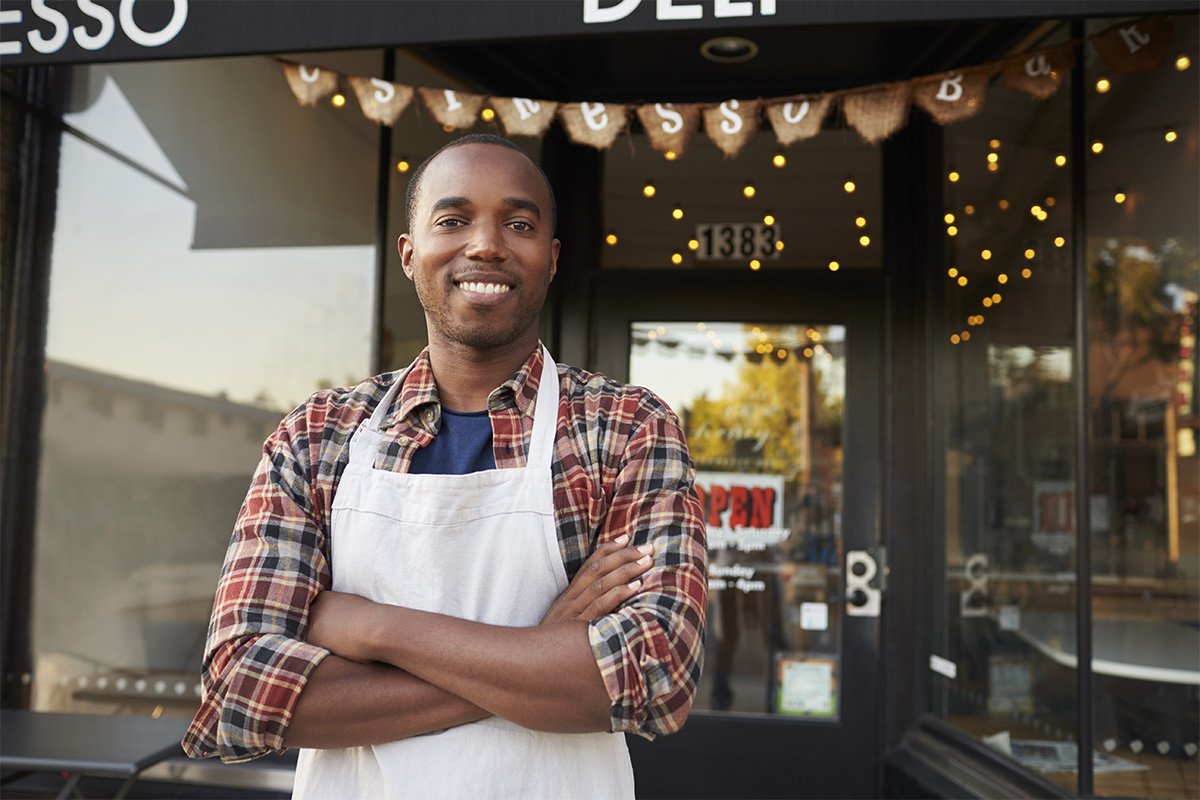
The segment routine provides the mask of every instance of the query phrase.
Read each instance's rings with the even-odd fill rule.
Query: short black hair
[[[552,237],[556,231],[557,223],[557,212],[555,196],[551,183],[539,165],[534,162],[522,148],[510,140],[494,134],[486,133],[477,133],[462,136],[444,145],[421,162],[412,173],[407,185],[405,195],[406,227],[410,232],[421,181],[427,166],[446,150],[466,145],[481,144],[505,147],[515,151],[526,157],[535,168],[544,181],[550,200],[549,217]]]

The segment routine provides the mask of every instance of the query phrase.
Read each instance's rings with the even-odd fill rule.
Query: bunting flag
[[[627,108],[624,104],[582,102],[559,105],[558,113],[571,140],[578,144],[588,145],[600,149],[607,149],[625,127],[627,122]]]
[[[1093,45],[1114,73],[1132,73],[1152,71],[1158,67],[1168,52],[1172,35],[1172,28],[1162,18],[1146,18],[1134,22],[1120,23],[1090,37]]]
[[[889,137],[906,122],[912,91],[911,83],[906,81],[864,91],[846,92],[841,98],[842,111],[847,123],[869,144],[875,144]]]
[[[769,104],[766,109],[766,114],[778,141],[784,147],[799,141],[811,138],[818,134],[836,95],[832,93],[818,95],[800,96]]]
[[[338,83],[338,76],[336,72],[319,67],[287,62],[280,62],[288,83],[293,93],[301,105],[311,107],[335,91]]]
[[[451,89],[417,88],[423,101],[436,120],[445,127],[451,129],[468,128],[475,124],[485,99],[482,95],[466,93]]]
[[[366,78],[359,76],[349,76],[348,81],[355,92],[364,115],[369,119],[385,126],[392,126],[411,102],[414,95],[414,87],[392,83],[376,78]]]
[[[1024,54],[1006,59],[1000,63],[1005,84],[1011,88],[1024,92],[1039,100],[1047,99],[1056,93],[1065,76],[1075,65],[1075,45],[1070,42],[1047,50]]]
[[[700,111],[696,105],[690,104],[656,103],[639,106],[636,113],[646,133],[652,149],[662,153],[673,152],[682,156],[699,125]]]
[[[915,102],[943,126],[972,117],[981,110],[990,78],[994,71],[991,65],[954,71],[915,80],[913,94]]]
[[[835,103],[840,104],[845,121],[870,145],[885,140],[905,124],[912,104],[922,107],[938,123],[945,126],[968,118],[981,111],[992,76],[999,70],[1006,85],[1041,101],[1054,95],[1077,63],[1078,39],[1041,49],[1012,56],[995,63],[964,67],[948,72],[855,89],[764,99],[730,99],[718,104],[651,102],[634,107],[619,103],[587,102],[563,103],[551,100],[511,97],[490,97],[442,88],[417,87],[360,76],[344,76],[323,67],[277,59],[299,104],[310,107],[337,91],[343,78],[355,92],[364,115],[379,124],[394,125],[418,93],[436,120],[449,130],[474,127],[485,102],[490,103],[508,136],[541,137],[557,116],[573,142],[607,150],[629,123],[630,109],[634,109],[654,151],[682,155],[702,123],[707,137],[729,158],[737,156],[758,131],[763,110],[781,147],[817,136]],[[1153,17],[1120,23],[1088,38],[1112,73],[1148,72],[1161,66],[1171,47],[1172,28],[1163,18]]]
[[[759,125],[759,101],[730,99],[703,111],[703,119],[706,134],[728,158],[735,157],[757,132]]]
[[[537,137],[542,135],[553,120],[558,104],[552,101],[523,98],[491,97],[489,103],[496,112],[509,136],[524,136]]]

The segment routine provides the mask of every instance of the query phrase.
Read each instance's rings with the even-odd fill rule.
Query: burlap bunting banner
[[[584,144],[600,149],[607,149],[624,128],[627,122],[627,108],[624,104],[582,102],[559,105],[558,113],[571,140],[578,144]]]
[[[814,137],[819,131],[836,95],[832,93],[795,97],[767,105],[766,114],[779,143],[784,146]]]
[[[1039,100],[1047,99],[1056,93],[1065,76],[1075,65],[1074,44],[1067,43],[1047,50],[1023,54],[1003,61],[1001,67],[1005,84],[1011,88],[1024,92]]]
[[[475,124],[485,99],[482,95],[460,92],[451,89],[417,88],[423,101],[434,117],[440,124],[451,129],[468,128]]]
[[[969,118],[982,110],[992,75],[999,69],[1007,86],[1042,101],[1054,95],[1077,63],[1078,39],[982,65],[870,87],[815,94],[748,100],[731,99],[713,106],[656,102],[636,106],[636,112],[653,150],[683,154],[702,122],[707,135],[726,157],[736,157],[757,132],[763,109],[781,147],[817,136],[834,103],[840,104],[846,122],[870,145],[885,140],[905,124],[912,104],[921,105],[941,126]],[[418,92],[435,119],[449,130],[474,127],[485,102],[490,103],[508,136],[541,137],[557,114],[572,141],[607,150],[627,126],[631,107],[620,103],[585,102],[565,103],[540,99],[483,96],[449,89],[416,87],[360,76],[343,76],[327,68],[277,59],[299,104],[311,107],[336,92],[343,77],[356,94],[365,117],[382,125],[394,125]],[[1151,17],[1120,23],[1088,38],[1112,73],[1146,72],[1160,67],[1170,51],[1173,30],[1164,18]]]
[[[706,133],[727,158],[735,157],[757,132],[759,125],[759,101],[730,99],[712,107],[704,109],[702,116]]]
[[[1114,73],[1127,73],[1146,72],[1156,69],[1167,54],[1172,36],[1172,27],[1162,19],[1155,17],[1115,25],[1090,37],[1095,48]]]
[[[963,120],[975,115],[982,109],[990,78],[994,71],[994,65],[968,68],[914,80],[914,101],[932,116],[939,124],[944,125]]]
[[[283,70],[289,85],[298,102],[303,106],[313,107],[321,100],[330,95],[336,90],[338,82],[338,73],[323,68],[287,62],[279,62]]]
[[[496,112],[509,136],[541,136],[552,121],[557,107],[557,102],[524,98],[492,97],[489,102]]]
[[[842,112],[847,122],[870,145],[888,138],[906,122],[912,91],[911,83],[906,81],[866,91],[849,92],[841,96]]]
[[[657,103],[639,106],[636,113],[646,133],[651,146],[654,150],[664,153],[672,151],[679,155],[683,154],[699,125],[700,115],[698,106],[690,104]]]
[[[348,76],[348,82],[355,92],[361,108],[366,117],[382,125],[391,126],[395,123],[414,97],[414,87],[389,82],[376,78],[367,78],[359,76]]]

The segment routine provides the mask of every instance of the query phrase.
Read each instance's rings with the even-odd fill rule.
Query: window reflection
[[[284,413],[318,389],[360,381],[368,371],[373,272],[374,126],[359,115],[298,107],[271,58],[244,58],[75,68],[64,123],[52,259],[47,340],[47,401],[43,416],[35,552],[33,628],[35,710],[191,715],[198,701],[198,677],[208,616],[230,530],[265,439]],[[378,54],[326,54],[326,61],[360,73],[375,68]]]
[[[1199,85],[1194,65],[1180,71],[1172,62],[1180,52],[1194,60],[1198,46],[1196,15],[1175,17],[1170,59],[1158,71],[1139,75],[1115,75],[1092,53],[1086,71],[1090,87],[1106,76],[1108,92],[1088,91],[1088,135],[1104,143],[1104,151],[1090,160],[1088,174],[1090,206],[1087,220],[1089,412],[1092,526],[1092,600],[1095,696],[1094,735],[1098,750],[1131,762],[1137,769],[1096,774],[1097,794],[1127,796],[1190,796],[1200,788],[1197,748],[1200,720],[1200,462],[1196,452],[1197,297],[1200,290],[1200,169],[1197,164]],[[1088,32],[1102,30],[1118,20],[1094,20]]]
[[[841,616],[840,581],[845,379],[845,330],[842,326],[696,322],[638,322],[631,327],[630,381],[656,391],[680,416],[697,471],[697,487],[706,515],[709,552],[710,623],[706,667],[696,703],[700,709],[781,714],[828,721],[839,717]]]

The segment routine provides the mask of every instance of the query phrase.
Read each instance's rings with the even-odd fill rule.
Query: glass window
[[[762,129],[735,158],[728,159],[699,131],[686,152],[672,161],[651,148],[644,133],[630,134],[628,147],[620,142],[604,153],[604,245],[601,249],[602,268],[819,269],[882,267],[881,148],[866,144],[854,132],[844,128],[826,130],[785,150],[779,147],[772,132]]]
[[[842,510],[845,373],[845,327],[830,325],[707,322],[636,322],[631,329],[630,381],[656,391],[681,418],[697,472],[697,485],[708,524],[710,610],[705,672],[695,702],[698,709],[791,715],[816,721],[837,720],[840,710]]]
[[[1197,455],[1197,301],[1200,290],[1200,178],[1196,147],[1200,141],[1197,15],[1171,18],[1174,33],[1165,64],[1145,74],[1114,74],[1091,49],[1086,69],[1088,137],[1104,147],[1089,158],[1087,231],[1090,488],[1095,711],[1094,734],[1097,748],[1123,768],[1096,772],[1095,791],[1101,795],[1186,797],[1200,792],[1197,746],[1200,728],[1200,459]],[[1106,19],[1089,22],[1089,34],[1109,27],[1120,20]]]
[[[357,382],[370,372],[376,129],[352,107],[299,108],[273,58],[260,57],[76,67],[66,112],[51,268],[47,354],[47,399],[42,433],[34,572],[34,709],[191,715],[198,701],[198,677],[209,612],[230,530],[266,436],[285,413],[320,388]],[[377,53],[328,54],[321,64],[370,75],[380,61]]]
[[[944,254],[938,283],[943,308],[935,343],[942,460],[939,503],[945,552],[944,622],[935,636],[933,668],[935,706],[950,723],[1074,791],[1078,703],[1074,656],[1076,609],[1076,529],[1074,517],[1074,402],[1070,176],[1070,94],[1066,81],[1052,98],[1040,102],[999,82],[992,85],[980,115],[944,129]],[[1046,44],[1065,40],[1066,30],[1060,28]]]

